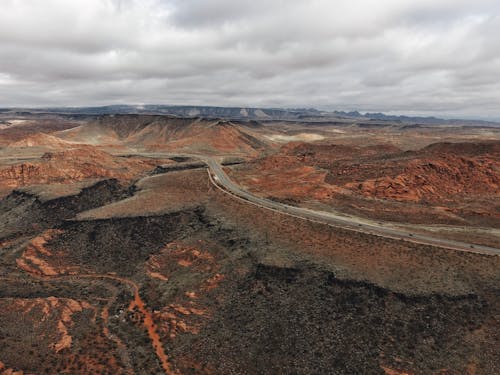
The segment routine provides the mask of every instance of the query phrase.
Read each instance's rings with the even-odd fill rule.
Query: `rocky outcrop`
[[[485,226],[498,226],[498,201],[500,197],[500,141],[485,141],[470,143],[435,143],[416,151],[402,151],[390,144],[359,146],[340,144],[309,144],[296,141],[283,146],[279,152],[228,170],[231,177],[244,187],[260,195],[293,205],[302,204],[326,204],[346,213],[383,220],[411,223],[437,223],[451,225],[463,225],[466,220],[470,224]]]
[[[13,165],[0,170],[0,187],[13,189],[22,186],[37,184],[62,183],[71,183],[89,178],[116,178],[122,180],[128,180],[144,172],[152,169],[161,162],[153,159],[125,158],[113,156],[90,146],[86,146],[62,151],[47,152],[39,160]]]
[[[404,169],[402,173],[394,177],[386,176],[367,180],[360,183],[355,182],[346,184],[345,187],[369,197],[398,200],[399,201],[441,201],[452,200],[457,195],[497,195],[500,190],[500,159],[496,159],[495,156],[483,155],[465,157],[448,154],[439,154],[419,159],[411,160]]]
[[[250,165],[243,173],[238,171],[232,175],[245,185],[256,191],[279,197],[310,198],[327,198],[337,192],[344,194],[359,193],[366,197],[414,202],[426,201],[433,202],[441,202],[454,199],[458,195],[473,195],[480,196],[497,195],[500,190],[500,142],[494,142],[454,144],[450,143],[442,143],[434,144],[414,152],[402,152],[392,145],[381,145],[361,147],[327,144],[307,144],[298,142],[284,145],[279,153],[262,159]]]

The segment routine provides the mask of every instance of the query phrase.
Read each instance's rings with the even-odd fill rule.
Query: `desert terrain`
[[[276,374],[500,374],[500,324],[500,126],[493,124],[371,119],[358,115],[238,110],[181,109],[174,113],[72,113],[3,111],[0,115],[0,358],[0,374]]]

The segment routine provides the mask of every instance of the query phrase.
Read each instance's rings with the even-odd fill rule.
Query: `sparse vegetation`
[[[208,182],[205,169],[155,170],[161,174],[146,176],[142,167],[121,181],[108,178],[68,189],[48,184],[12,191],[0,201],[0,362],[0,366],[29,373],[113,374],[208,373],[340,373],[344,374],[409,372],[417,374],[438,373],[467,373],[472,366],[478,374],[498,373],[498,311],[499,257],[447,250],[341,229],[264,209],[223,193]],[[155,154],[159,150],[205,150],[245,164],[225,168],[244,185],[262,187],[277,202],[321,208],[321,196],[336,204],[338,196],[323,194],[333,172],[362,161],[368,163],[349,170],[375,174],[374,166],[408,162],[422,151],[401,152],[402,145],[371,145],[293,144],[270,156],[278,148],[269,142],[267,125],[150,117],[95,118],[65,134],[75,141],[112,128],[112,142],[92,146],[109,152],[123,151],[127,164],[144,163],[151,171],[166,160]],[[352,196],[342,190],[343,208],[350,206],[354,212],[372,212],[372,217],[425,221],[435,202],[430,198],[419,203],[419,211],[398,210],[404,203]],[[208,146],[192,145],[194,133],[204,130],[203,125],[211,128],[202,134],[228,134],[239,142],[229,153],[227,143],[211,139]],[[241,176],[259,165],[274,176],[291,164],[285,179],[267,185],[258,174]],[[167,145],[154,145],[155,132],[163,126],[180,134]],[[305,132],[302,126],[280,123],[272,129],[291,136]],[[148,156],[133,155],[128,148],[132,141],[153,153]],[[329,142],[330,124],[310,125]],[[187,156],[170,156],[169,163],[185,163]],[[466,150],[473,157],[484,155],[472,146]],[[365,127],[350,126],[357,139]],[[266,158],[248,163],[249,158],[265,154]],[[357,178],[355,174],[346,173],[343,182]],[[411,134],[416,129],[390,128]],[[434,145],[425,152],[437,152]],[[307,185],[313,180],[322,186]]]

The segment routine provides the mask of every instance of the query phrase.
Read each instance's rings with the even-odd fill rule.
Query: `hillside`
[[[0,282],[0,374],[276,374],[494,374],[498,373],[498,288],[500,259],[495,251],[480,253],[479,244],[500,248],[499,146],[500,132],[420,127],[402,130],[398,127],[367,124],[267,121],[258,122],[145,115],[89,116],[69,119],[32,115],[11,120],[0,133]],[[314,211],[303,215],[283,205],[264,205],[229,194],[217,182],[226,187],[216,162],[241,189]],[[424,234],[432,239],[451,239],[467,243],[458,250],[417,241]],[[335,221],[321,220],[333,210],[353,226],[335,226]],[[208,156],[210,174],[196,153]],[[2,138],[6,128],[18,130]],[[403,238],[388,235],[396,230]]]
[[[122,180],[129,180],[140,174],[152,169],[157,165],[165,162],[152,159],[130,158],[123,158],[114,156],[87,145],[62,151],[46,152],[40,159],[7,166],[0,169],[0,192],[23,186],[38,184],[65,183],[72,183],[90,178],[114,178]]]
[[[24,139],[30,137],[38,137],[39,133],[50,134],[78,126],[81,123],[70,119],[54,115],[47,118],[43,117],[29,116],[11,119],[9,116],[7,120],[0,120],[2,124],[0,127],[0,146],[6,146],[10,144]]]
[[[469,368],[478,368],[478,373],[496,373],[497,312],[498,257],[458,252],[352,232],[267,210],[236,199],[209,185],[204,170],[186,170],[147,178],[134,185],[139,189],[121,188],[110,180],[92,185],[69,197],[40,201],[19,191],[0,201],[0,247],[4,255],[0,260],[6,287],[0,291],[0,357],[6,368],[27,373],[59,373],[238,374],[315,373],[361,374],[366,373],[404,374],[467,373]],[[26,347],[33,355],[24,355]]]
[[[232,172],[233,177],[240,183],[256,193],[295,204],[317,202],[348,212],[376,218],[396,220],[404,222],[450,223],[463,224],[464,220],[496,226],[500,225],[500,219],[497,208],[500,203],[500,141],[467,143],[436,143],[416,151],[402,151],[392,145],[354,146],[338,144],[311,144],[298,142],[284,145],[278,153],[257,160]]]
[[[443,143],[436,143],[410,155],[407,161],[400,162],[402,170],[396,176],[384,176],[368,179],[362,182],[347,183],[344,187],[361,192],[364,196],[405,201],[422,201],[441,202],[456,199],[457,195],[477,196],[486,195],[498,195],[500,188],[500,143],[461,143],[457,144]],[[399,162],[391,159],[390,163],[396,164]],[[362,179],[361,175],[354,178]]]
[[[25,137],[20,140],[11,143],[7,146],[16,148],[23,147],[41,147],[55,149],[63,149],[74,146],[74,143],[69,142],[61,139],[53,135],[43,133],[39,133]]]
[[[227,153],[246,154],[254,154],[268,147],[267,143],[257,138],[250,130],[229,121],[185,118],[178,118],[166,116],[140,115],[114,115],[110,116],[101,116],[96,120],[84,125],[58,133],[58,136],[66,140],[91,144],[110,145],[118,144],[144,148],[154,150],[179,150],[187,152]]]

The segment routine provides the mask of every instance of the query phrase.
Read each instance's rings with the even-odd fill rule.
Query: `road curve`
[[[206,163],[209,169],[210,180],[212,184],[226,193],[262,208],[272,210],[287,215],[310,221],[324,224],[348,230],[377,236],[387,238],[459,251],[476,253],[496,256],[500,255],[500,249],[491,247],[434,237],[416,233],[412,233],[402,230],[375,223],[361,223],[354,218],[337,215],[333,213],[324,212],[288,205],[257,196],[243,189],[232,181],[223,170],[219,162],[214,158],[206,155],[177,153],[136,153],[139,155],[147,157],[163,157],[170,158],[176,156],[183,156],[198,159]]]
[[[261,207],[310,221],[322,223],[332,226],[354,231],[393,239],[454,250],[492,255],[500,255],[500,249],[491,247],[473,244],[428,236],[422,234],[412,233],[372,223],[360,223],[352,219],[330,213],[311,210],[281,203],[257,196],[243,189],[234,183],[224,171],[219,163],[213,158],[205,156],[197,156],[205,161],[214,177],[210,176],[211,182],[219,188],[237,197]]]

